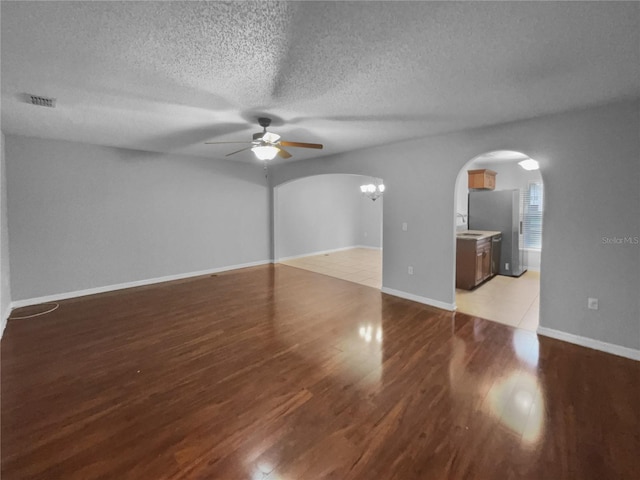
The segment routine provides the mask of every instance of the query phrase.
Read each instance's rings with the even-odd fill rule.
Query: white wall
[[[274,202],[276,210],[274,214],[275,232],[276,259],[280,259],[363,245],[380,248],[381,216],[381,198],[374,202],[362,196],[359,188],[365,180],[368,184],[372,179],[353,175],[321,175],[304,178],[276,187]]]
[[[465,170],[475,168],[479,169],[484,168],[492,170],[496,172],[496,190],[518,189],[523,190],[527,188],[530,182],[542,182],[542,177],[539,170],[526,170],[519,166],[516,159],[516,161],[489,162],[485,161],[479,162],[472,162],[471,166],[465,167]]]
[[[7,135],[6,145],[11,273],[11,288],[14,301],[83,290],[268,260],[270,256],[269,221],[270,215],[269,192],[261,165],[217,161],[201,158],[169,155]]]
[[[640,349],[640,250],[638,245],[604,245],[602,236],[640,236],[640,136],[640,102],[635,100],[486,128],[433,137],[280,166],[272,169],[271,182],[275,185],[297,178],[324,173],[371,174],[385,179],[383,287],[452,306],[455,298],[454,279],[455,184],[458,172],[468,160],[482,153],[497,150],[519,150],[540,162],[545,188],[545,202],[540,317],[541,327],[633,349]],[[596,311],[586,309],[589,296],[600,298],[600,309]],[[407,275],[407,265],[414,266],[414,276]],[[407,232],[401,229],[403,221],[409,223]]]
[[[6,178],[5,143],[5,137],[3,133],[0,133],[0,154],[1,158],[0,171],[0,316],[0,338],[5,327],[7,319],[10,314],[11,297],[10,284],[9,240],[8,235],[7,213]]]
[[[383,219],[382,215],[384,199],[384,195],[374,201],[360,193],[359,195],[360,211],[360,245],[375,248],[382,248],[383,243],[382,234],[382,227]],[[368,177],[358,177],[361,179],[357,183],[371,183],[372,179]],[[381,183],[383,179],[378,179]]]

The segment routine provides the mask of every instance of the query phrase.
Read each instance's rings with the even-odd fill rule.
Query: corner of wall
[[[6,309],[2,312],[2,316],[0,319],[0,339],[2,339],[4,331],[7,325],[7,322],[11,312],[11,308],[9,304]]]
[[[0,157],[1,161],[0,166],[0,316],[0,339],[1,339],[11,311],[11,298],[10,283],[9,260],[8,232],[7,211],[6,176],[5,147],[5,135],[0,130]]]

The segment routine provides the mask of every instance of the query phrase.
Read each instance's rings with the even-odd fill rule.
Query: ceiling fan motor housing
[[[259,117],[258,120],[259,125],[266,129],[271,123],[271,119],[266,117]]]

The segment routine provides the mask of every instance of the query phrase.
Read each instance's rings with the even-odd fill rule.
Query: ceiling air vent
[[[30,101],[33,105],[41,106],[46,107],[55,108],[56,99],[33,95],[29,95]]]

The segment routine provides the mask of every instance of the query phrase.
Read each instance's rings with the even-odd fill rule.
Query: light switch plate
[[[589,297],[588,300],[588,308],[592,310],[598,310],[598,299],[596,298]]]

